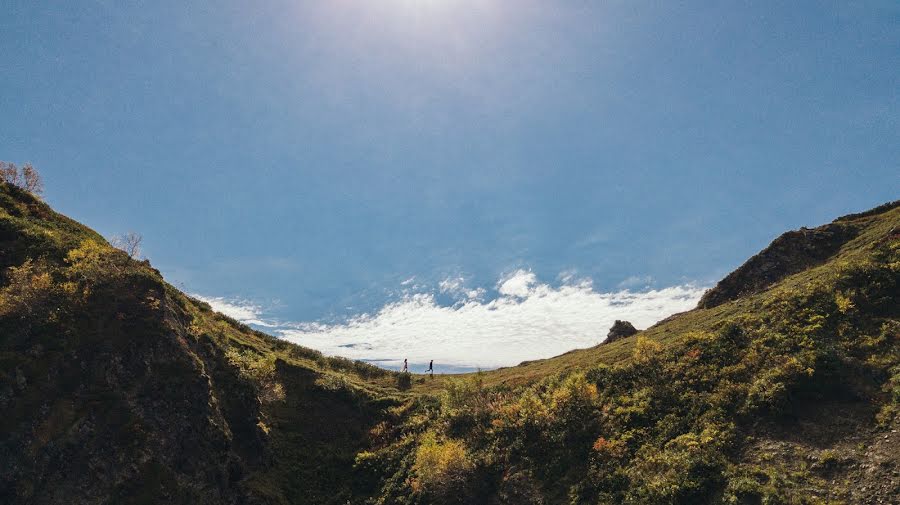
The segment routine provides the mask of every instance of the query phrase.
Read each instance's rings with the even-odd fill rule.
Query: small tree
[[[30,163],[26,163],[22,168],[22,184],[25,190],[36,195],[41,195],[44,189],[42,179],[38,172]]]
[[[0,161],[0,180],[7,183],[17,185],[19,184],[19,174],[18,167],[13,163],[11,163]]]
[[[42,179],[38,171],[28,162],[20,169],[13,163],[4,162],[0,161],[0,180],[7,183],[15,185],[33,194],[38,196],[42,194],[44,189]]]
[[[128,232],[128,233],[114,237],[112,241],[111,240],[113,246],[127,253],[132,259],[140,259],[141,253],[142,236],[135,232]]]

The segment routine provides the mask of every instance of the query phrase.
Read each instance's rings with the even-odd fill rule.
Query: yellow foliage
[[[76,283],[72,282],[65,282],[60,285],[61,290],[68,295],[73,295],[78,292],[78,287]]]
[[[840,312],[845,314],[854,308],[854,305],[850,297],[838,291],[835,295],[835,302]]]
[[[589,383],[583,373],[570,375],[559,387],[552,391],[551,396],[551,411],[558,411],[569,406],[577,404],[591,404],[597,401],[598,397],[597,387],[594,383]]]
[[[469,472],[472,468],[472,464],[465,446],[461,441],[450,439],[440,442],[432,431],[423,436],[419,446],[416,451],[414,470],[417,477],[412,484],[415,489],[420,489],[438,493],[449,491],[463,484]]]
[[[153,310],[159,310],[161,306],[161,300],[153,296],[146,296],[145,301],[146,305]]]
[[[633,352],[633,360],[637,363],[647,363],[659,357],[664,347],[658,342],[642,335],[638,335]]]
[[[66,261],[69,265],[68,273],[77,280],[92,283],[106,280],[122,271],[123,265],[116,256],[116,251],[109,246],[90,239],[83,241],[79,247],[69,251],[66,257]]]
[[[52,277],[45,264],[40,262],[36,263],[29,259],[19,267],[10,267],[8,272],[9,284],[0,291],[0,315],[18,314],[27,315],[48,308],[47,303],[55,288]]]
[[[88,239],[83,241],[79,247],[68,252],[66,258],[66,262],[75,267],[83,265],[88,262],[95,261],[109,248],[92,239]]]

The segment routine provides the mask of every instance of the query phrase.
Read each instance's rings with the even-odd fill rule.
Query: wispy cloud
[[[618,287],[622,289],[645,289],[653,285],[654,281],[653,277],[648,275],[643,276],[630,276],[618,284]]]
[[[448,295],[458,300],[471,300],[480,299],[485,293],[484,288],[478,288],[472,289],[467,286],[465,278],[461,276],[455,277],[448,277],[441,281],[438,286],[440,293]]]

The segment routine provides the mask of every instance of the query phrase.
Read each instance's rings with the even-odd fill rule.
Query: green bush
[[[412,378],[410,372],[402,372],[397,375],[397,387],[401,390],[408,390],[412,385]]]

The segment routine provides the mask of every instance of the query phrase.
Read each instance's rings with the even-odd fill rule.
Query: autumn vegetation
[[[3,182],[17,186],[37,196],[41,195],[44,189],[42,179],[39,173],[30,163],[25,163],[20,169],[16,164],[8,162],[0,161],[0,178]]]
[[[62,503],[93,495],[115,503],[535,504],[856,503],[880,493],[889,496],[896,430],[900,404],[900,206],[893,204],[835,222],[847,231],[831,256],[787,273],[771,284],[709,308],[700,308],[614,342],[511,368],[458,376],[399,374],[280,341],[229,319],[168,285],[147,261],[138,261],[140,239],[114,243],[54,211],[35,197],[41,187],[35,171],[3,163],[0,190],[0,376],[0,433],[0,501],[7,503]]]

